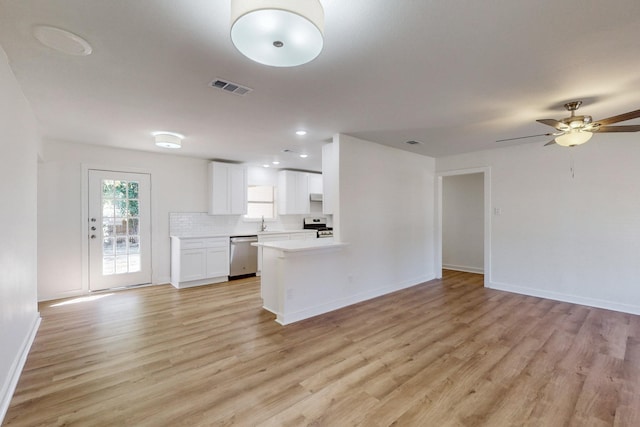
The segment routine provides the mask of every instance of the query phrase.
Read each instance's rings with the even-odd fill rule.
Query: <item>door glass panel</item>
[[[103,254],[106,255],[113,255],[116,253],[114,252],[115,248],[114,243],[115,239],[111,238],[104,238],[103,241]]]
[[[140,248],[140,243],[139,236],[131,236],[128,238],[129,244],[129,254],[139,254]]]
[[[139,186],[137,182],[129,182],[128,185],[128,198],[131,199],[138,199],[138,192]]]
[[[139,219],[137,218],[132,218],[128,220],[128,229],[127,231],[129,236],[135,236],[139,234]]]
[[[114,207],[113,200],[103,200],[102,205],[102,212],[103,218],[112,218],[114,215]]]
[[[134,181],[116,180],[102,180],[102,209],[103,213],[102,226],[102,235],[103,243],[102,247],[103,275],[121,274],[141,271],[140,244],[139,203],[138,199],[139,191],[139,183]]]
[[[108,217],[108,218],[103,216],[103,227],[102,225],[103,232],[103,236],[106,237],[111,237],[115,236],[114,219],[113,217]]]

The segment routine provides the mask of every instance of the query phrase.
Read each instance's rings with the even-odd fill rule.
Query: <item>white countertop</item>
[[[270,230],[254,232],[236,233],[223,233],[217,234],[195,235],[170,235],[171,238],[186,239],[213,238],[226,237],[239,236],[262,235],[286,234],[309,233],[316,233],[316,230],[308,229],[296,229],[294,230]]]
[[[181,239],[192,239],[213,238],[227,238],[231,236],[231,234],[226,233],[224,234],[214,234],[186,236],[177,235],[173,235],[169,236],[172,238]]]
[[[280,234],[284,234],[305,233],[315,233],[316,231],[317,230],[307,229],[297,229],[295,230],[271,230],[261,231],[257,232],[257,235],[261,235]]]
[[[327,249],[336,249],[347,246],[349,244],[342,242],[337,242],[332,238],[317,238],[319,239],[307,240],[288,240],[272,242],[258,243],[252,243],[253,246],[259,246],[265,248],[271,248],[280,250],[284,252],[297,252],[318,250]]]

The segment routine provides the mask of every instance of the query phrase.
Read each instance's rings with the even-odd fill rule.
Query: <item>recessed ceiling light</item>
[[[267,164],[263,164],[264,169],[265,168],[269,168],[271,166]]]
[[[303,130],[300,130],[296,131],[296,134],[300,136],[303,136],[307,134],[307,131]]]
[[[300,154],[299,157],[303,158],[307,158],[309,156],[306,154]]]
[[[152,134],[155,138],[155,145],[159,147],[172,149],[176,149],[181,148],[181,144],[184,137],[183,135],[171,132],[153,132]]]
[[[273,161],[272,164],[274,165],[278,165],[281,163],[278,161]]]
[[[92,54],[92,47],[86,40],[81,37],[66,30],[54,27],[41,25],[43,26],[36,26],[33,30],[33,35],[39,42],[45,46],[65,54],[77,56],[86,56]]]

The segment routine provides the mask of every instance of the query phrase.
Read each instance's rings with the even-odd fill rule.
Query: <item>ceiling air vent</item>
[[[211,82],[209,86],[216,88],[241,96],[243,96],[253,91],[251,88],[244,86],[228,81],[220,79],[216,79]]]
[[[413,140],[408,140],[410,141],[406,141],[406,144],[412,145],[416,145],[421,144],[421,142]]]

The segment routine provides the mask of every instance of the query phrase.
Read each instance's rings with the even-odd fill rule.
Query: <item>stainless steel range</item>
[[[327,217],[305,217],[303,220],[303,229],[312,229],[317,231],[317,238],[324,238],[333,237],[333,231],[332,227],[327,226]]]

